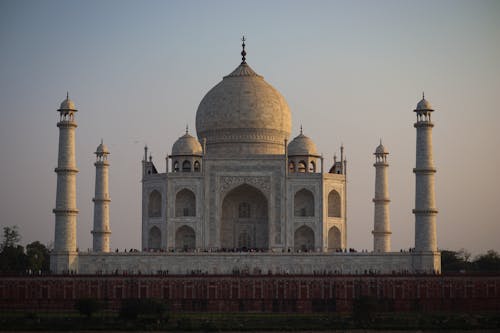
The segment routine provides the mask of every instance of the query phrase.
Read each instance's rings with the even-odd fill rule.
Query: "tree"
[[[14,272],[25,271],[26,267],[26,256],[24,252],[24,248],[19,244],[21,237],[16,226],[10,227],[8,226],[3,228],[3,237],[2,242],[0,246],[1,251],[0,254],[0,272]]]
[[[43,244],[38,241],[34,241],[26,246],[27,264],[27,269],[31,269],[33,272],[42,271],[49,271],[49,257],[50,257],[48,248]]]
[[[444,272],[458,272],[466,269],[466,262],[461,255],[457,252],[453,251],[443,250],[441,253],[441,270]]]
[[[79,311],[79,313],[88,317],[89,318],[95,313],[101,311],[103,307],[101,302],[99,300],[91,298],[84,298],[77,300],[75,304],[75,308]]]
[[[1,248],[2,252],[6,247],[16,247],[20,241],[21,239],[17,226],[13,226],[11,227],[7,226],[3,228],[3,239],[1,244]]]
[[[476,257],[473,263],[475,267],[476,270],[481,271],[494,271],[499,272],[500,270],[500,257],[498,253],[496,251],[492,250],[488,250],[486,254],[483,254]]]

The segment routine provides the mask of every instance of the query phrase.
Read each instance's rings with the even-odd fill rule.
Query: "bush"
[[[167,311],[168,310],[166,304],[159,300],[153,299],[127,299],[122,302],[119,314],[121,318],[125,319],[134,320],[140,315],[149,317],[153,317],[159,319],[168,320]]]
[[[84,298],[76,301],[75,306],[79,313],[88,317],[91,317],[93,314],[102,310],[102,303],[96,299],[88,298]]]

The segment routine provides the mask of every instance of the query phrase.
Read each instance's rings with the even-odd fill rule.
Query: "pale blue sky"
[[[372,154],[381,136],[389,151],[391,212],[394,249],[413,247],[413,216],[415,147],[414,110],[423,89],[435,109],[434,147],[437,172],[438,244],[441,248],[457,249],[464,247],[476,253],[492,248],[500,251],[500,206],[498,202],[500,147],[498,96],[500,92],[500,1],[18,1],[1,0],[0,5],[0,153],[2,157],[0,172],[0,226],[19,224],[24,243],[36,240],[47,242],[53,240],[55,194],[58,132],[56,110],[68,91],[78,107],[77,122],[78,206],[79,210],[78,241],[80,249],[91,247],[92,203],[94,179],[93,152],[102,137],[111,150],[110,173],[112,248],[140,248],[140,161],[144,144],[150,146],[158,169],[165,171],[164,158],[188,123],[193,133],[196,109],[204,94],[240,63],[240,35],[247,35],[248,64],[284,95],[292,111],[294,136],[302,123],[305,133],[315,141],[329,165],[341,142],[345,145],[349,164],[348,245],[360,249],[372,249],[374,171]]]

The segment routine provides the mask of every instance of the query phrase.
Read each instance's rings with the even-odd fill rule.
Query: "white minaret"
[[[93,252],[109,252],[110,244],[109,245],[111,230],[110,232],[109,217],[109,207],[110,199],[108,187],[108,182],[109,166],[108,159],[109,151],[106,145],[104,145],[102,141],[96,150],[96,161],[94,164],[96,168],[95,189],[95,197],[93,198],[94,206],[94,222],[92,234],[93,236]]]
[[[61,255],[61,256],[75,254],[77,249],[76,240],[76,227],[78,210],[76,207],[76,175],[78,172],[75,159],[75,131],[77,125],[74,119],[74,115],[77,111],[73,102],[68,97],[62,102],[58,111],[61,115],[57,124],[59,131],[58,163],[56,170],[57,176],[56,208],[53,211],[55,215],[55,221],[54,256]],[[70,269],[67,263],[63,265],[55,259],[51,259],[51,269],[55,272],[61,271],[60,267],[66,267],[63,269]]]
[[[431,121],[431,113],[434,111],[424,95],[422,99],[417,105],[415,111],[417,115],[417,120],[414,125],[417,134],[416,143],[416,166],[413,171],[416,177],[415,200],[415,209],[412,211],[415,215],[415,252],[422,252],[437,251],[436,228],[436,216],[438,212],[435,206],[434,176],[436,171],[433,160],[432,139],[432,129],[434,125]]]
[[[376,149],[375,154],[375,161],[374,166],[376,171],[375,182],[375,195],[373,200],[374,204],[374,230],[372,231],[374,244],[374,252],[391,252],[391,235],[390,226],[389,203],[388,181],[387,170],[389,165],[387,162],[387,158],[388,152],[382,144],[382,140],[379,145]]]

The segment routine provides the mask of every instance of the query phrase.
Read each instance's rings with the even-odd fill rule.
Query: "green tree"
[[[467,265],[465,260],[463,256],[459,253],[455,251],[443,250],[441,253],[441,268],[442,272],[458,272],[462,270],[465,270]]]
[[[91,298],[84,298],[77,300],[75,304],[75,308],[79,311],[79,313],[88,317],[89,318],[95,313],[101,311],[103,307],[101,302],[99,300]]]
[[[34,241],[26,246],[27,264],[27,268],[35,272],[40,271],[49,271],[49,257],[50,257],[48,248],[43,244],[38,241]]]
[[[7,247],[16,247],[19,243],[21,239],[17,226],[13,226],[11,227],[7,226],[3,228],[3,237],[1,245],[1,249],[2,251]]]
[[[21,237],[16,226],[10,227],[8,226],[3,228],[3,236],[2,241],[0,245],[0,272],[18,272],[26,270],[26,256],[24,252],[24,248],[19,244]]]
[[[491,271],[500,272],[500,257],[498,253],[496,251],[492,250],[488,250],[486,254],[483,254],[476,257],[473,263],[475,269],[479,271]]]

